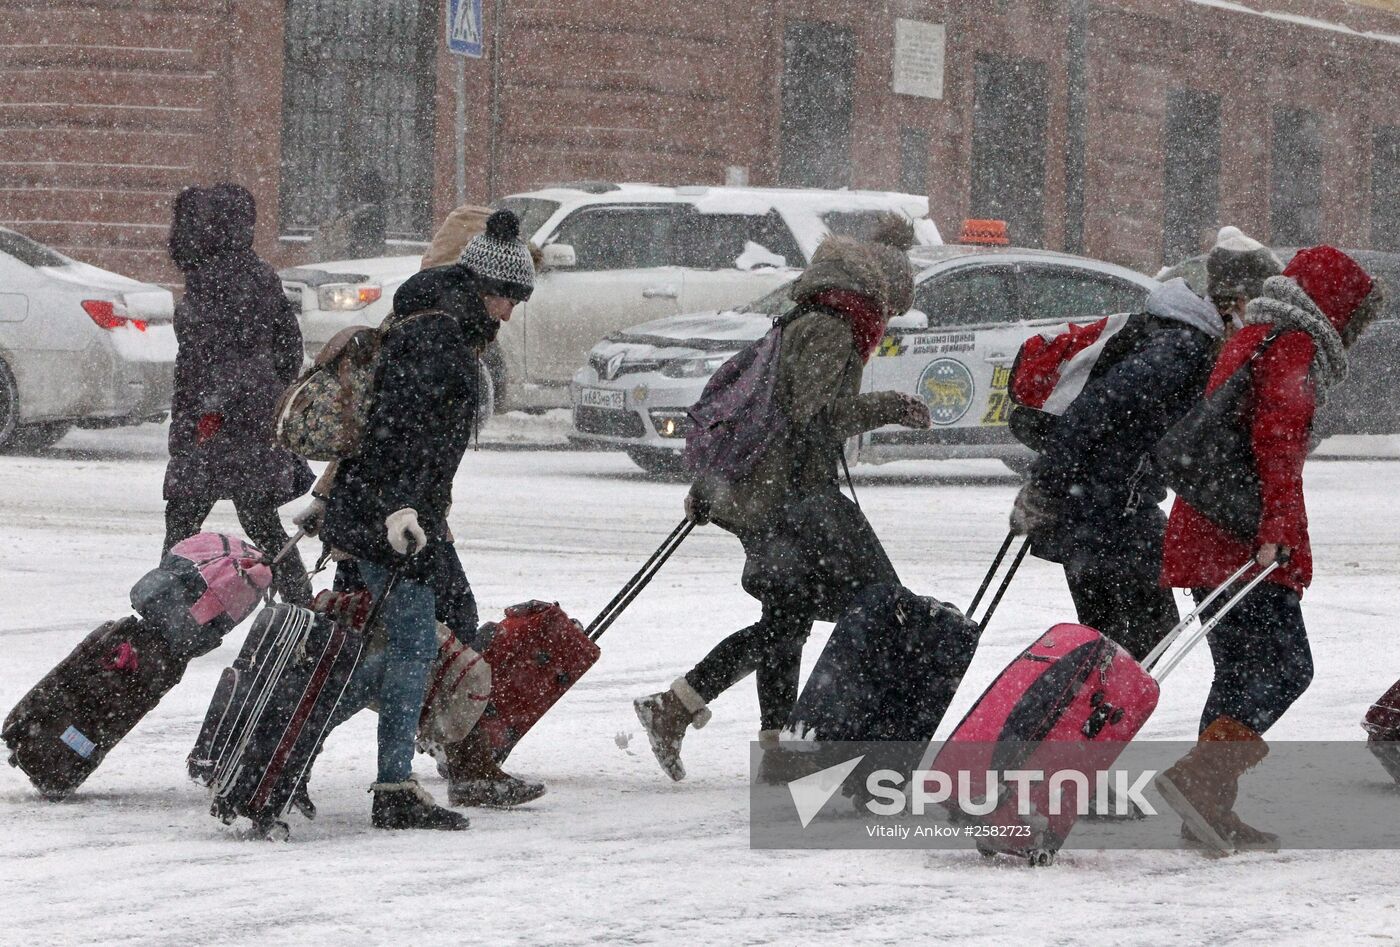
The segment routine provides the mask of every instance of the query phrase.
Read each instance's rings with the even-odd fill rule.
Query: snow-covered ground
[[[361,716],[333,735],[311,785],[322,814],[314,824],[294,819],[290,843],[251,842],[208,816],[204,794],[184,778],[183,763],[220,669],[233,659],[242,633],[192,666],[186,678],[68,803],[41,802],[18,771],[0,767],[0,943],[246,944],[251,943],[840,943],[966,941],[997,943],[1385,942],[1400,933],[1400,868],[1393,853],[1291,852],[1208,861],[1188,852],[1069,852],[1049,871],[984,861],[973,852],[754,852],[748,846],[748,755],[758,716],[752,684],[745,682],[716,702],[714,722],[686,740],[687,781],[672,785],[654,765],[632,715],[630,698],[668,683],[726,633],[753,620],[757,608],[737,587],[741,558],[737,542],[713,527],[697,531],[653,585],[603,640],[603,659],[513,754],[510,768],[546,780],[551,792],[524,811],[476,811],[468,834],[382,833],[369,828],[367,787],[374,775],[373,717]],[[41,458],[0,457],[0,711],[9,707],[91,627],[128,611],[127,590],[160,550],[163,430],[75,434]],[[621,454],[553,450],[484,450],[467,455],[457,486],[452,525],[485,617],[527,597],[553,598],[586,621],[678,521],[684,485],[644,479]],[[1394,619],[1400,600],[1400,510],[1394,461],[1328,459],[1311,462],[1306,476],[1319,575],[1305,602],[1318,670],[1313,687],[1272,733],[1277,738],[1356,739],[1364,707],[1400,674]],[[899,464],[857,473],[860,498],[908,585],[964,603],[997,546],[1016,483],[997,463]],[[1011,656],[1047,625],[1073,614],[1061,577],[1051,564],[1028,561],[989,631],[940,736]],[[1173,679],[1144,736],[1189,738],[1208,683],[1209,659],[1200,652]],[[1324,451],[1363,457],[1396,453],[1384,444]],[[441,797],[444,786],[422,758],[418,774]],[[231,511],[220,505],[210,525],[236,530]],[[809,667],[830,628],[820,625],[807,651]]]

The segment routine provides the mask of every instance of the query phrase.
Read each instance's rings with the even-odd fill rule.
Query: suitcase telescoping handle
[[[1169,659],[1163,661],[1166,652],[1181,635],[1187,626],[1203,613],[1205,609],[1229,591],[1256,564],[1252,556],[1232,574],[1229,578],[1200,602],[1194,610],[1178,623],[1143,660],[1142,665],[1160,683],[1185,657],[1202,640],[1251,592],[1264,581],[1282,564],[1282,560],[1276,560],[1257,574],[1208,620],[1204,620]]]
[[[631,578],[585,630],[591,641],[597,641],[601,636],[650,582],[693,529],[696,523],[687,517],[673,530],[637,573]]]
[[[391,570],[380,594],[375,597],[361,627],[366,636],[372,634],[375,623],[378,619],[381,610],[401,578],[402,568]]]
[[[1014,541],[1016,533],[1009,531],[971,603],[965,615],[970,620],[976,622],[979,632],[983,631],[1001,601],[1020,565],[1027,554],[1030,543],[1029,536],[1023,541],[981,620],[977,621],[973,616]]]
[[[274,558],[269,562],[269,566],[276,566],[292,552],[300,541],[306,536],[305,529],[299,529],[284,545]]]

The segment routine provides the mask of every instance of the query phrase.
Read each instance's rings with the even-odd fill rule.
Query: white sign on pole
[[[446,22],[447,32],[447,45],[450,52],[468,57],[481,58],[483,54],[482,10],[482,0],[448,0],[448,6]]]
[[[894,93],[937,99],[942,99],[946,41],[946,29],[945,25],[898,18],[895,22],[895,38],[893,80]]]

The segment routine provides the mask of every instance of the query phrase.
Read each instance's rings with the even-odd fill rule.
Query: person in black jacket
[[[1136,315],[1108,344],[1087,384],[1062,415],[1050,423],[1029,480],[1018,495],[1011,519],[1012,530],[1030,535],[1035,556],[1062,563],[1079,621],[1109,636],[1141,660],[1180,618],[1172,592],[1158,584],[1166,518],[1159,505],[1167,493],[1149,458],[1153,447],[1202,395],[1224,327],[1220,314],[1178,277],[1160,286],[1149,296],[1145,313]]]
[[[535,271],[527,247],[518,238],[518,220],[508,211],[499,211],[488,223],[487,232],[477,238],[471,267],[461,264],[423,270],[408,279],[395,294],[392,315],[382,338],[372,406],[358,454],[340,462],[320,523],[320,536],[331,548],[354,557],[362,580],[374,595],[382,594],[392,574],[399,578],[381,612],[388,639],[385,650],[359,667],[344,699],[349,707],[362,707],[375,695],[379,704],[379,777],[374,785],[373,824],[381,828],[466,829],[467,819],[437,805],[410,775],[428,671],[437,651],[436,624],[439,591],[452,593],[465,609],[470,597],[447,525],[453,478],[480,418],[478,353],[490,342],[515,305],[531,295]],[[458,632],[469,617],[455,622],[444,616],[446,624]]]
[[[184,294],[175,312],[174,327],[178,344],[169,436],[169,460],[164,481],[166,531],[163,551],[197,532],[218,500],[230,499],[249,538],[270,557],[288,541],[276,508],[306,493],[314,479],[306,461],[272,442],[273,413],[279,396],[300,370],[304,346],[295,313],[274,270],[252,249],[256,211],[253,195],[239,185],[221,184],[183,189],[175,200],[168,252],[186,279]],[[273,567],[277,588],[285,601],[309,605],[311,588],[298,554],[293,550]]]

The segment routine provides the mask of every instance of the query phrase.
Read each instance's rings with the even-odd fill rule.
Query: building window
[[[906,193],[921,195],[927,195],[927,173],[931,143],[928,132],[914,128],[902,128],[900,134],[900,190]]]
[[[358,201],[347,183],[367,171],[377,173],[384,183],[388,237],[422,240],[430,233],[432,208],[435,73],[434,60],[438,5],[427,0],[287,0],[280,205],[282,233],[307,234]]]
[[[831,188],[846,187],[852,182],[851,153],[853,109],[855,42],[852,31],[825,23],[799,22],[790,24],[785,31],[780,136],[780,181],[783,185]]]
[[[1035,247],[1043,245],[1044,216],[1045,140],[1047,116],[1047,83],[1045,63],[1037,61],[979,54],[976,61],[971,196],[971,216],[1006,220],[1013,244]]]
[[[1164,263],[1170,265],[1202,251],[1205,236],[1218,226],[1220,162],[1220,95],[1192,90],[1174,90],[1168,94],[1164,135]]]
[[[1379,127],[1373,132],[1373,151],[1371,173],[1371,247],[1379,250],[1400,251],[1400,127]]]
[[[1275,108],[1273,115],[1273,134],[1271,148],[1272,181],[1270,211],[1272,244],[1279,246],[1309,246],[1321,240],[1321,139],[1318,118],[1313,112],[1299,109]]]

